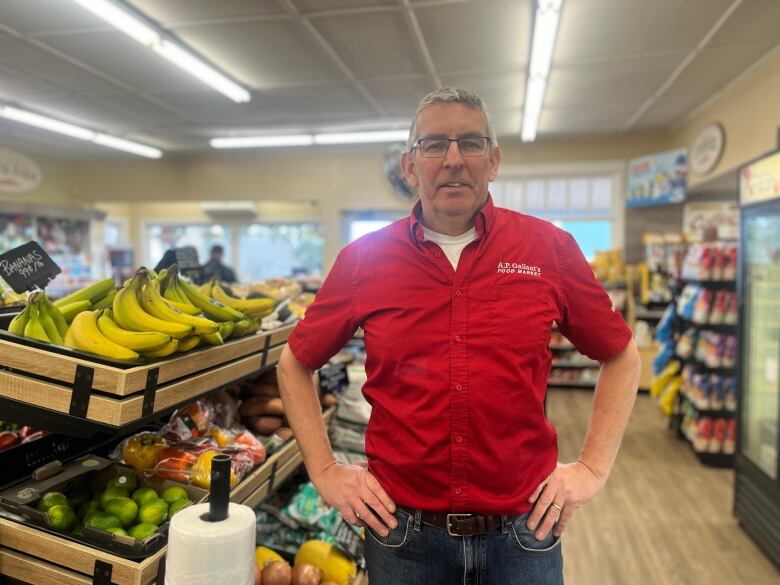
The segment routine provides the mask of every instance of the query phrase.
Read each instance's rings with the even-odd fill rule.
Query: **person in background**
[[[604,488],[635,400],[639,377],[639,356],[629,328],[612,304],[571,235],[546,221],[494,206],[487,185],[497,177],[501,153],[483,101],[469,90],[444,88],[425,96],[416,110],[402,162],[405,176],[421,195],[409,217],[357,240],[341,251],[316,298],[290,336],[279,362],[278,375],[285,411],[300,446],[308,473],[319,493],[351,523],[366,526],[365,555],[370,585],[451,585],[455,583],[559,585],[563,582],[561,536],[577,509]],[[367,466],[339,464],[330,448],[311,374],[343,347],[359,326],[365,333],[367,381],[362,391],[373,407],[366,435]],[[583,353],[601,363],[588,433],[576,462],[559,463],[555,429],[545,415],[544,401],[551,364],[549,345],[553,324]]]
[[[233,270],[228,266],[222,263],[224,252],[222,245],[215,245],[211,248],[209,261],[202,267],[203,273],[203,281],[207,282],[216,276],[221,281],[229,283],[236,283],[237,279]]]

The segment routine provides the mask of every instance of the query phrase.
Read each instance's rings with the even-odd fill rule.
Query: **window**
[[[259,224],[243,225],[239,227],[238,252],[238,280],[249,282],[278,277],[284,277],[301,274],[318,275],[322,273],[323,253],[323,239],[319,224],[306,223],[302,224]]]
[[[397,212],[393,211],[381,212],[376,211],[372,212],[351,212],[345,214],[345,244],[350,243],[363,236],[383,228],[403,217],[407,216],[406,212],[399,211]]]
[[[612,234],[613,222],[612,216],[613,176],[592,176],[558,177],[534,177],[498,180],[491,185],[491,191],[496,205],[545,219],[571,233],[587,258],[592,261],[596,252],[613,248]]]
[[[230,264],[234,261],[232,241],[232,228],[221,225],[197,225],[153,224],[148,227],[149,239],[149,257],[150,267],[154,267],[168,249],[188,246],[192,246],[198,251],[198,259],[201,264],[205,264],[209,259],[212,246],[221,245],[224,250],[223,262]]]

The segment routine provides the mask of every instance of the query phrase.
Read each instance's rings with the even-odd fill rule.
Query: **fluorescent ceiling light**
[[[166,38],[146,22],[131,11],[110,0],[72,0],[143,45],[152,49],[161,56],[232,100],[238,103],[248,102],[252,99],[248,91],[180,45]]]
[[[535,14],[533,38],[524,105],[521,137],[523,141],[528,142],[535,140],[543,106],[544,96],[552,60],[553,52],[557,35],[561,9],[563,0],[539,0]]]
[[[409,130],[393,130],[389,131],[356,132],[346,133],[336,133],[318,134],[314,135],[314,143],[323,145],[338,144],[372,143],[385,142],[406,141],[409,134]]]
[[[306,134],[304,135],[288,135],[266,136],[239,137],[231,138],[215,138],[210,141],[211,146],[218,149],[235,148],[269,147],[282,146],[301,146],[313,144],[313,136]]]
[[[391,130],[389,131],[355,132],[345,133],[333,133],[290,135],[276,135],[241,137],[215,138],[210,141],[211,146],[218,149],[229,148],[243,148],[289,146],[350,144],[407,141],[409,130]]]
[[[0,105],[0,116],[8,119],[82,140],[92,142],[104,146],[151,158],[159,158],[163,155],[161,150],[146,145],[104,134],[88,129],[10,106]]]

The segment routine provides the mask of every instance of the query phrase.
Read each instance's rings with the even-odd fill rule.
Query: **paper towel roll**
[[[169,529],[166,565],[165,585],[252,585],[254,581],[255,563],[256,517],[252,509],[246,506],[230,503],[228,519],[218,522],[208,522],[209,504],[201,504],[184,508],[172,518]]]

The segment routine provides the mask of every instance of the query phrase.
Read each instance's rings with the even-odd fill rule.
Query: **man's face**
[[[420,148],[416,148],[410,153],[405,153],[402,162],[405,177],[411,185],[419,188],[424,215],[428,218],[446,216],[470,218],[486,203],[488,192],[488,183],[496,179],[500,158],[499,147],[489,147],[485,154],[477,156],[463,156],[456,143],[452,142],[445,156],[441,158],[428,158],[420,156]],[[441,137],[453,139],[470,136],[488,136],[486,119],[481,112],[459,103],[446,103],[428,106],[419,113],[416,122],[417,139]]]

